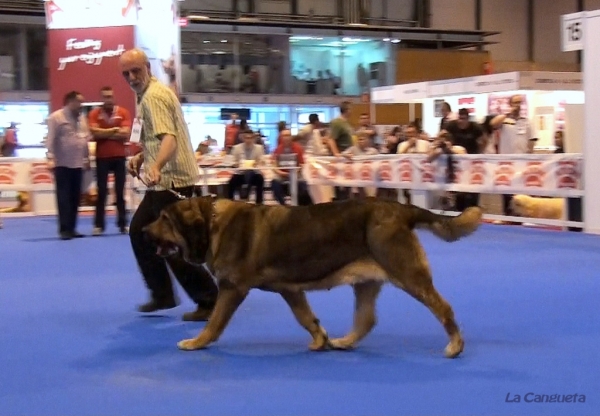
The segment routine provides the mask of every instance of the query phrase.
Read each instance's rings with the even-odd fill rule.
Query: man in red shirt
[[[105,208],[107,196],[107,187],[108,176],[111,171],[114,176],[114,187],[117,200],[117,207],[118,217],[117,224],[122,234],[128,233],[126,208],[124,197],[124,192],[126,177],[126,143],[129,139],[132,122],[131,115],[127,109],[115,105],[112,87],[103,87],[101,90],[103,105],[92,110],[89,114],[89,126],[96,143],[96,178],[98,191],[95,215],[93,235],[101,235],[105,229]]]
[[[275,175],[271,183],[271,189],[274,197],[281,205],[285,205],[285,185],[289,183],[290,170],[285,168],[286,166],[291,167],[301,167],[304,163],[304,152],[302,146],[294,141],[290,130],[285,129],[280,132],[280,138],[281,142],[273,154],[273,159],[275,163],[275,167],[274,171]],[[297,171],[298,175],[298,188],[299,202],[307,193],[306,183],[300,177],[300,171]]]
[[[224,147],[227,154],[230,154],[233,146],[237,144],[237,139],[240,131],[240,127],[237,121],[238,117],[237,114],[231,114],[231,123],[225,126],[225,140]]]

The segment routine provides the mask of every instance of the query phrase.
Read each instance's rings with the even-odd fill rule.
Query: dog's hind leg
[[[327,349],[329,345],[328,337],[324,328],[320,325],[319,321],[314,314],[307,300],[305,293],[301,291],[299,292],[285,291],[280,293],[283,298],[289,306],[298,322],[311,334],[313,341],[309,346],[310,349],[314,351],[319,351]]]
[[[178,343],[178,347],[183,350],[195,350],[204,348],[209,344],[217,340],[220,336],[235,312],[248,294],[249,290],[239,288],[222,280],[219,284],[219,293],[213,310],[206,325],[196,338],[183,340]]]
[[[449,358],[457,357],[463,350],[464,343],[452,309],[448,302],[438,293],[433,284],[431,271],[424,251],[415,233],[408,231],[399,233],[395,236],[376,243],[378,248],[374,253],[375,258],[388,274],[390,282],[403,290],[430,309],[443,326],[450,340],[445,350],[445,355]]]
[[[371,331],[376,324],[376,301],[382,287],[382,283],[378,281],[371,281],[354,284],[353,286],[355,297],[354,326],[352,330],[344,337],[330,340],[331,346],[335,349],[351,349]]]

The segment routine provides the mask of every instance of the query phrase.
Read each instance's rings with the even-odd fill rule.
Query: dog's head
[[[206,262],[206,254],[209,248],[209,226],[211,217],[213,197],[199,197],[178,201],[168,206],[162,210],[158,219],[142,229],[149,241],[157,247],[157,254],[163,257],[179,255],[188,263],[200,265]]]

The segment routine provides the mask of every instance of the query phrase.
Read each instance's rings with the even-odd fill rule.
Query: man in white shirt
[[[420,139],[419,137],[417,128],[414,123],[410,123],[406,128],[405,132],[406,140],[399,145],[397,149],[397,154],[427,154],[430,149],[430,143],[426,140]],[[407,204],[411,204],[412,199],[410,191],[406,189],[402,190],[404,198]]]
[[[399,145],[397,152],[398,154],[413,153],[423,154],[428,153],[430,147],[430,143],[426,140],[420,139],[416,127],[412,123],[408,127],[407,125],[405,132],[406,140]]]
[[[371,146],[371,133],[365,130],[361,130],[358,134],[356,145],[354,145],[343,152],[343,154],[347,155],[356,156],[362,156],[375,155],[379,154],[376,148]],[[364,190],[365,195],[369,197],[375,197],[377,194],[377,187],[365,187]],[[352,192],[355,194],[361,194],[360,190],[357,188],[352,188]]]
[[[261,163],[264,155],[264,147],[255,143],[255,135],[250,129],[242,133],[244,142],[233,146],[231,153],[234,159],[236,168],[243,169],[234,174],[229,181],[228,194],[229,199],[234,199],[235,192],[245,184],[247,188],[248,195],[252,186],[256,187],[256,204],[263,204],[264,188],[264,178],[260,170],[256,169]]]
[[[521,95],[515,95],[510,98],[511,113],[495,116],[490,123],[491,127],[499,130],[499,139],[498,154],[524,154],[533,152],[529,144],[532,138],[532,130],[529,120],[521,115],[521,105],[523,99]],[[514,215],[511,208],[512,195],[503,195],[503,210],[505,215]]]

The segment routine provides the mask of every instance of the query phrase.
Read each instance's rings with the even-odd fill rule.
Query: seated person
[[[289,129],[285,129],[280,134],[280,143],[273,155],[273,160],[275,165],[274,170],[275,176],[271,183],[271,187],[274,197],[281,205],[285,205],[285,198],[286,194],[285,185],[289,188],[290,170],[285,168],[285,166],[294,167],[304,165],[304,152],[301,145],[294,140]],[[301,205],[304,205],[302,199],[306,199],[307,194],[307,189],[306,182],[300,176],[300,171],[297,171],[298,175],[298,198]]]
[[[405,130],[405,141],[399,144],[397,150],[397,154],[427,154],[431,148],[429,141],[420,138],[417,127],[414,123],[410,123]],[[403,191],[403,195],[407,204],[412,204],[411,192],[405,188]]]
[[[352,146],[342,153],[346,155],[357,156],[362,156],[375,155],[379,154],[376,148],[372,147],[370,140],[370,135],[365,131],[360,131],[357,135],[357,139],[356,144]],[[375,197],[377,194],[377,187],[366,187],[364,188],[352,188],[353,194],[361,194],[363,191],[366,196],[371,197]]]
[[[239,169],[231,178],[228,184],[228,198],[233,200],[236,190],[241,190],[244,184],[248,187],[246,195],[241,195],[243,199],[247,199],[252,186],[256,187],[256,204],[263,204],[264,188],[264,178],[260,170],[256,169],[261,163],[264,153],[264,147],[255,143],[255,135],[251,130],[247,130],[242,133],[243,143],[233,146],[231,154],[234,159],[235,167]]]

